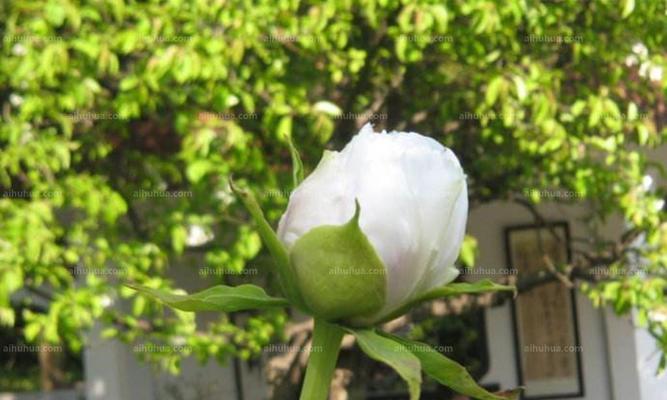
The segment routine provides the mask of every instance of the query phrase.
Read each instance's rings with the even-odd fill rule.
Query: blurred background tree
[[[7,327],[18,326],[27,342],[60,344],[77,353],[83,344],[83,333],[99,320],[106,335],[134,343],[186,343],[191,351],[141,354],[175,372],[182,357],[194,354],[202,359],[253,358],[271,341],[284,339],[289,316],[278,311],[236,316],[224,314],[205,326],[186,313],[172,313],[119,285],[124,279],[160,289],[176,286],[168,274],[170,266],[187,263],[195,276],[210,267],[218,272],[202,280],[202,287],[218,281],[272,280],[258,235],[227,186],[230,174],[256,190],[270,219],[276,222],[287,201],[291,182],[286,136],[292,136],[312,169],[325,148],[339,149],[368,120],[381,128],[418,131],[432,136],[459,154],[468,175],[472,208],[496,200],[516,201],[531,210],[539,222],[539,190],[558,188],[580,194],[578,199],[555,199],[563,203],[586,202],[592,236],[575,246],[575,262],[547,273],[548,279],[578,278],[595,305],[612,304],[619,314],[637,309],[640,322],[654,335],[664,355],[667,351],[666,301],[667,227],[664,210],[665,187],[648,188],[646,172],[664,176],[664,166],[647,162],[646,150],[663,144],[666,137],[665,80],[667,11],[664,0],[569,0],[542,2],[535,0],[449,0],[445,1],[333,0],[321,3],[292,0],[149,1],[97,0],[93,1],[7,0],[0,2],[0,113],[0,322]],[[613,215],[627,220],[626,231],[612,242],[594,234]],[[460,261],[473,266],[475,238],[469,237]],[[621,272],[643,259],[647,273],[641,276]],[[601,265],[622,273],[591,274],[590,268]],[[522,291],[536,284],[518,283]],[[249,265],[259,273],[243,273]]]

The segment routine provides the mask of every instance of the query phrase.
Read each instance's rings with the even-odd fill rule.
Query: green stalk
[[[314,323],[313,340],[300,400],[327,400],[330,386],[333,374],[336,364],[344,331],[337,326],[316,318]]]

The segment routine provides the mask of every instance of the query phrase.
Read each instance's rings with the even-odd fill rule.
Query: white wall
[[[85,351],[86,390],[87,400],[126,400],[133,399],[152,400],[237,400],[232,365],[220,365],[213,361],[201,366],[192,356],[183,361],[181,375],[175,376],[154,370],[138,360],[131,347],[115,340],[100,340],[97,328],[90,336],[90,342]],[[248,387],[246,400],[258,400],[263,398],[257,389],[261,387],[261,380],[257,379],[252,387]]]
[[[579,322],[585,395],[582,399],[597,400],[667,400],[667,376],[656,376],[659,353],[654,340],[645,330],[634,326],[631,317],[618,317],[610,310],[599,310],[594,308],[589,300],[581,294],[576,294]],[[480,254],[476,265],[487,269],[513,267],[506,264],[503,228],[510,225],[533,223],[532,215],[519,205],[498,202],[477,208],[471,212],[468,226],[469,232],[479,240]],[[484,384],[499,383],[505,390],[518,386],[510,303],[486,311],[487,335],[490,354],[490,370],[483,380]],[[585,212],[585,205],[566,206],[551,204],[542,204],[539,209],[548,219],[569,221],[572,236],[584,236],[588,234],[580,221]],[[623,223],[618,219],[610,221],[603,229],[604,236],[613,237],[619,234]]]
[[[223,366],[213,359],[203,366],[192,356],[183,360],[180,376],[174,376],[165,372],[160,372],[139,361],[132,347],[115,340],[104,340],[99,337],[99,329],[95,329],[89,336],[84,358],[88,400],[128,400],[132,399],[151,400],[237,400],[234,369],[231,361]],[[198,268],[204,264],[196,256],[183,261],[183,265],[170,268],[168,275],[177,282],[178,286],[190,292],[200,290],[212,285],[212,281],[202,278],[198,273]],[[250,369],[243,363],[242,368],[245,400],[261,400],[266,398],[267,386],[261,374],[261,367]],[[217,317],[215,313],[197,314],[197,324],[203,326],[212,319]]]
[[[581,353],[585,395],[580,399],[593,400],[611,399],[603,314],[598,310],[594,309],[588,299],[578,293],[576,297],[580,343],[583,349]],[[479,240],[479,255],[476,265],[484,269],[513,269],[512,265],[506,265],[506,258],[504,242],[504,228],[513,225],[534,223],[532,215],[522,207],[516,204],[495,202],[472,210],[468,225],[468,231]],[[490,370],[483,380],[484,384],[499,383],[503,389],[515,388],[519,384],[517,376],[513,326],[511,315],[510,303],[486,311],[487,334],[490,356]],[[565,219],[569,221],[571,234],[575,236],[585,235],[583,228],[577,221],[584,211],[583,207],[568,207],[553,205],[543,205],[541,211],[547,219],[561,220]]]
[[[635,342],[637,358],[635,364],[639,374],[639,379],[641,395],[641,399],[654,400],[667,400],[667,373],[660,376],[655,376],[660,356],[660,352],[656,345],[655,341],[645,329],[633,328],[634,333],[633,337]]]

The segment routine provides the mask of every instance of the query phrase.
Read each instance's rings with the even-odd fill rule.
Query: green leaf
[[[292,162],[293,184],[294,189],[303,181],[304,177],[304,167],[297,148],[296,147],[293,142],[291,135],[288,135],[287,138],[291,156]]]
[[[262,288],[254,285],[246,284],[234,287],[222,285],[215,286],[190,295],[183,295],[170,293],[162,290],[153,289],[131,284],[125,284],[129,287],[156,299],[173,308],[184,311],[209,311],[232,312],[251,309],[260,309],[276,307],[284,307],[290,305],[286,299],[268,296]]]
[[[294,305],[306,311],[307,310],[300,294],[297,289],[295,279],[295,274],[290,263],[288,252],[266,219],[254,195],[249,190],[238,188],[230,178],[230,186],[234,192],[241,200],[255,222],[257,226],[259,233],[272,256],[276,264],[279,281],[284,294]]]
[[[138,77],[133,75],[129,75],[122,80],[119,85],[120,90],[125,91],[131,90],[139,85],[140,81]]]
[[[473,378],[463,366],[441,354],[427,344],[422,343],[406,339],[383,332],[384,336],[394,341],[410,351],[419,359],[423,371],[441,384],[450,388],[461,394],[467,395],[479,400],[506,400],[510,399],[514,400],[519,398],[519,391],[516,390],[504,395],[493,394],[478,385]]]
[[[622,3],[622,18],[625,18],[629,16],[633,11],[635,7],[635,0],[622,0],[621,5]]]
[[[292,133],[292,131],[293,121],[291,116],[287,115],[288,116],[283,116],[280,120],[278,124],[277,131],[279,136],[285,135],[286,137],[290,137]]]
[[[650,133],[646,125],[642,124],[637,126],[637,130],[638,140],[639,144],[643,146],[647,144],[650,136]]]
[[[212,162],[208,160],[204,159],[198,159],[200,160],[195,160],[188,165],[186,169],[186,175],[189,181],[195,183],[199,182],[204,176],[212,170],[214,166]]]
[[[637,105],[633,102],[629,102],[628,106],[627,107],[627,118],[629,121],[633,121],[637,119],[638,115],[638,109]]]
[[[454,296],[464,294],[477,294],[489,292],[504,291],[511,291],[516,293],[516,288],[513,286],[502,285],[495,283],[488,279],[484,279],[473,283],[467,282],[461,282],[451,283],[427,292],[401,307],[387,316],[382,318],[381,322],[386,322],[406,313],[410,309],[423,302],[440,298]]]
[[[582,113],[585,108],[587,104],[586,102],[581,100],[576,100],[571,107],[570,111],[574,116],[578,116]]]
[[[461,249],[460,253],[459,258],[464,265],[468,267],[472,267],[475,261],[476,255],[478,252],[478,245],[477,241],[474,237],[469,235],[465,235],[463,243]]]
[[[172,248],[177,254],[181,254],[184,249],[188,234],[187,230],[184,226],[178,225],[171,228],[170,232]]]
[[[461,282],[451,283],[442,287],[434,289],[419,297],[418,301],[422,302],[439,298],[459,295],[464,294],[476,294],[501,291],[507,291],[516,292],[516,288],[513,286],[498,284],[488,279],[484,279],[476,282]]]
[[[65,19],[66,15],[65,9],[62,5],[55,1],[50,1],[46,6],[46,10],[45,14],[47,20],[53,24],[53,26],[58,27],[62,25]]]
[[[314,314],[326,320],[364,321],[382,308],[385,302],[386,282],[385,266],[377,254],[373,246],[358,225],[360,209],[357,201],[355,213],[348,223],[339,226],[329,225],[315,227],[297,240],[290,251],[290,260],[297,277],[297,283],[307,305]],[[355,324],[365,325],[365,322],[355,322]]]
[[[327,101],[319,101],[313,105],[313,111],[320,112],[334,117],[338,116],[342,114],[342,110],[335,104],[331,102]]]
[[[401,35],[396,38],[395,48],[397,57],[401,62],[405,62],[406,58],[406,54],[408,45],[408,40],[406,36],[405,35]]]
[[[35,322],[32,322],[28,324],[27,323],[24,329],[24,336],[28,342],[34,342],[40,333],[41,331],[41,327],[39,323]]]
[[[505,82],[502,76],[498,76],[491,80],[486,90],[485,101],[487,105],[491,106],[495,104],[501,92],[505,86]]]
[[[447,30],[449,15],[448,17],[448,12],[446,6],[442,4],[437,4],[430,7],[431,12],[433,15],[437,23],[440,27],[443,32]]]
[[[598,125],[602,117],[603,111],[603,106],[601,101],[597,98],[590,99],[589,105],[591,110],[589,115],[588,122],[588,127],[590,128],[594,127]]]
[[[525,82],[522,77],[516,75],[512,77],[512,78],[515,84],[516,89],[517,97],[520,101],[522,101],[527,97],[528,93],[528,91]]]
[[[399,342],[380,335],[372,330],[349,330],[355,336],[360,347],[369,357],[377,361],[385,363],[391,367],[405,380],[408,385],[411,400],[419,399],[420,395],[421,375],[421,369],[420,360],[405,346]]]

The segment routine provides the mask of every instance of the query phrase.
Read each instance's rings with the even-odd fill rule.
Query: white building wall
[[[139,360],[132,347],[116,340],[104,340],[99,337],[99,329],[95,329],[90,335],[84,358],[86,381],[87,400],[238,400],[233,364],[231,361],[223,365],[214,360],[202,365],[193,357],[183,359],[181,373],[178,377],[165,372],[160,372]],[[172,267],[169,271],[169,277],[178,282],[178,286],[190,292],[203,289],[215,283],[200,276],[198,267],[204,264],[196,256],[183,261],[183,266]],[[261,366],[250,369],[242,362],[244,400],[263,400],[267,398],[268,389],[261,373]],[[197,322],[201,327],[213,318],[218,318],[215,313],[197,314]]]
[[[656,376],[659,353],[653,338],[643,329],[632,326],[631,317],[617,317],[612,310],[596,310],[585,296],[576,294],[580,341],[582,348],[582,361],[585,395],[580,399],[593,400],[667,400],[667,376]],[[485,269],[513,268],[505,263],[504,230],[505,226],[534,223],[532,215],[520,205],[497,202],[477,208],[471,212],[468,227],[470,233],[478,239],[480,252],[476,265]],[[504,390],[518,386],[515,356],[513,326],[509,304],[489,309],[486,313],[487,335],[490,354],[490,370],[483,380],[486,384],[499,383]],[[568,220],[572,236],[587,237],[585,227],[579,222],[585,211],[584,205],[570,206],[542,204],[540,210],[548,220]],[[611,221],[603,230],[606,236],[613,237],[619,234],[622,221]]]
[[[153,379],[150,369],[146,366],[140,364],[133,353],[132,348],[116,340],[105,340],[100,337],[100,330],[97,326],[88,336],[88,342],[84,352],[84,360],[87,400],[115,400],[138,399],[154,399]]]
[[[639,382],[641,397],[642,400],[667,400],[667,374],[655,376],[658,365],[660,356],[660,351],[656,346],[655,341],[646,330],[633,327],[633,333],[632,337],[635,343],[636,357],[635,362],[636,368],[639,374]]]
[[[604,321],[601,311],[592,307],[590,300],[577,293],[576,298],[580,343],[582,347],[581,355],[584,384],[584,397],[579,398],[587,400],[602,400],[611,399]],[[524,208],[517,204],[496,202],[472,210],[468,225],[469,232],[479,240],[479,255],[476,265],[484,270],[491,269],[514,269],[512,265],[506,265],[506,252],[504,242],[504,230],[507,226],[534,223],[532,215]],[[490,309],[486,313],[487,334],[490,356],[490,369],[483,382],[489,384],[498,382],[504,390],[519,386],[516,364],[513,324],[511,314],[510,303]],[[567,207],[551,204],[540,208],[546,219],[561,220],[568,220],[572,236],[586,236],[582,226],[576,222],[585,210],[581,207]],[[499,278],[489,275],[490,279]]]
[[[213,360],[201,365],[193,356],[183,360],[181,374],[177,376],[164,372],[160,372],[141,362],[130,346],[115,340],[107,340],[99,338],[99,329],[95,329],[89,336],[89,343],[85,350],[84,358],[86,381],[86,400],[132,400],[136,399],[151,400],[237,400],[235,377],[232,362],[222,365]],[[267,387],[261,372],[261,367],[249,368],[243,363],[242,370],[245,400],[266,400]]]

